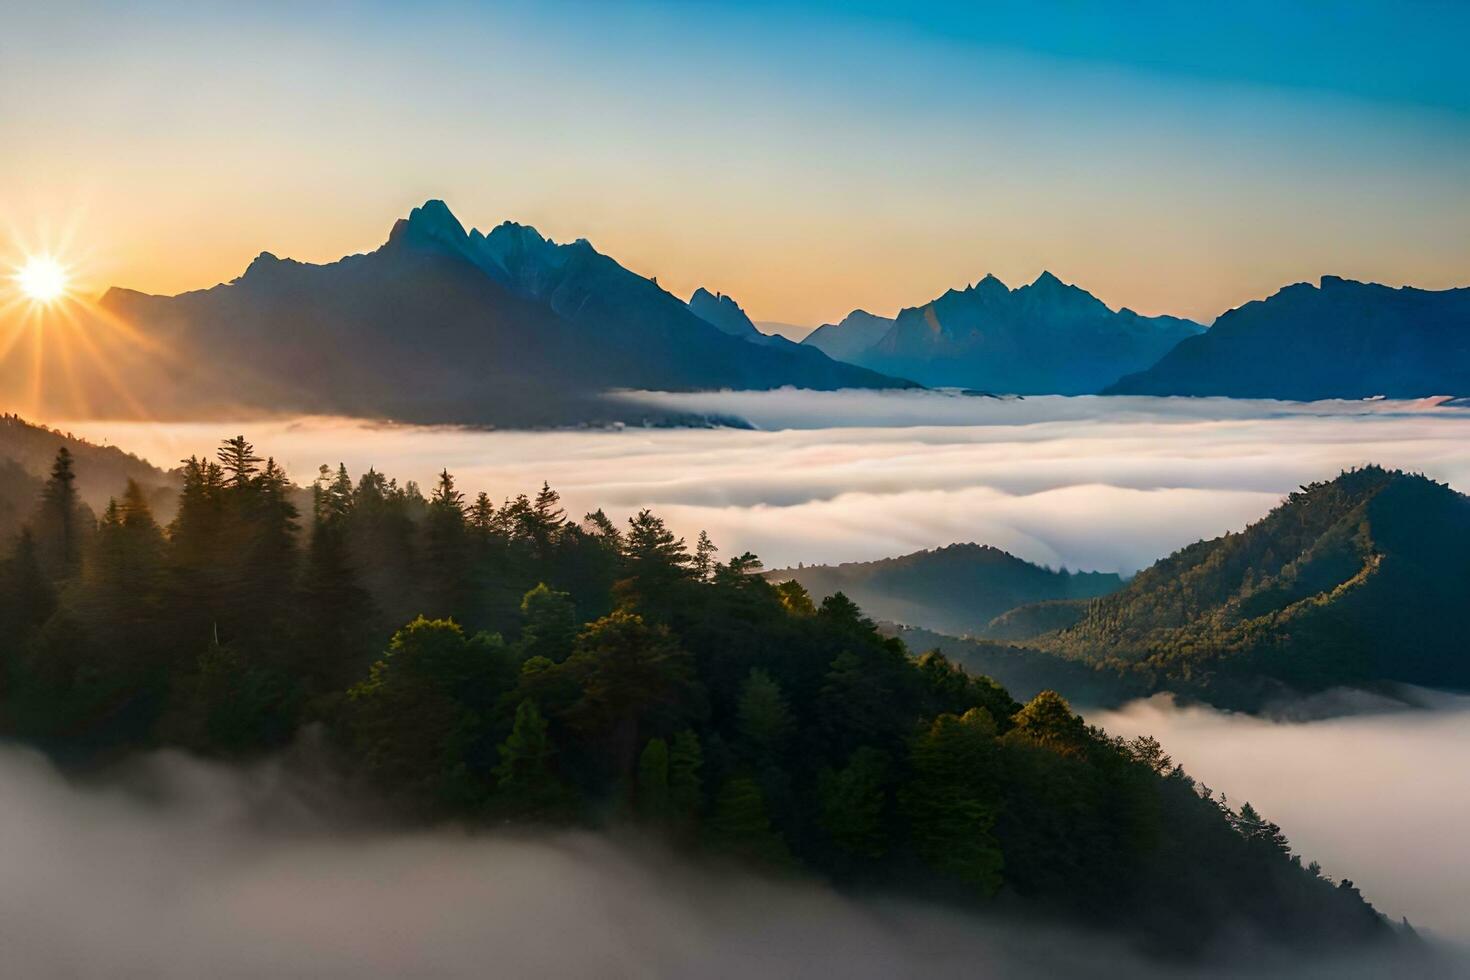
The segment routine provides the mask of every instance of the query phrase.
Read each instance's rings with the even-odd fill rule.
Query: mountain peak
[[[1049,271],[1044,270],[1031,284],[1033,287],[1056,288],[1066,286],[1061,280]]]
[[[416,226],[427,232],[446,236],[452,240],[459,240],[466,237],[465,229],[442,200],[432,199],[411,211],[408,220],[409,226]]]
[[[462,249],[469,240],[465,230],[442,200],[431,199],[421,206],[412,209],[407,218],[401,218],[394,224],[389,237],[389,245],[418,244],[428,244],[458,250]]]
[[[725,333],[748,340],[761,341],[765,339],[733,297],[717,292],[712,292],[701,286],[696,289],[687,304],[689,310],[701,319]]]
[[[983,295],[990,295],[997,296],[1009,294],[1010,289],[1004,282],[992,273],[988,273],[973,286],[972,290]]]

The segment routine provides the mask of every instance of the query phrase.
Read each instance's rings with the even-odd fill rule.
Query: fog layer
[[[32,977],[144,976],[162,978],[290,976],[331,977],[857,977],[1095,977],[1242,976],[1236,969],[1175,971],[1145,961],[1111,939],[1036,928],[914,904],[845,898],[815,883],[765,881],[729,870],[695,869],[654,852],[586,835],[544,837],[474,836],[449,830],[398,834],[362,829],[276,763],[238,773],[169,753],[149,756],[99,785],[79,786],[65,780],[34,752],[0,746],[0,832],[0,940],[8,975]],[[1303,963],[1263,952],[1262,976],[1375,976],[1391,964],[1354,954],[1348,973],[1338,962]]]
[[[1303,482],[1330,478],[1343,468],[1369,461],[1421,471],[1463,489],[1470,487],[1470,412],[1434,401],[1286,403],[1198,399],[1053,397],[1001,400],[931,392],[907,393],[776,391],[636,395],[679,410],[745,417],[760,429],[631,429],[619,431],[494,432],[387,426],[327,419],[176,424],[102,422],[62,423],[80,435],[121,446],[167,468],[239,431],[282,462],[297,481],[310,481],[320,463],[345,462],[355,476],[369,465],[426,486],[446,466],[468,491],[486,490],[496,500],[552,482],[573,515],[601,505],[616,519],[652,506],[687,538],[706,528],[727,554],[754,550],[769,566],[874,559],[961,541],[985,542],[1048,565],[1129,573],[1194,540],[1242,527]]]
[[[1153,734],[1195,778],[1228,795],[1234,807],[1248,800],[1286,832],[1295,852],[1320,863],[1334,878],[1351,878],[1380,910],[1464,941],[1470,941],[1470,851],[1464,836],[1470,825],[1470,698],[1420,691],[1430,709],[1397,710],[1354,696],[1361,713],[1314,721],[1279,721],[1196,706],[1177,707],[1165,696],[1134,703],[1119,711],[1092,715],[1088,720],[1120,735]]]

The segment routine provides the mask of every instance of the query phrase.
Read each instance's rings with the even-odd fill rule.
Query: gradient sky
[[[755,318],[814,324],[860,307],[887,314],[993,272],[1014,286],[1047,268],[1116,305],[1203,318],[1321,273],[1432,287],[1470,284],[1470,7],[1461,3],[1292,3],[1176,4],[804,2],[291,4],[103,3],[0,1],[0,239],[0,260],[44,248],[63,249],[91,290],[115,284],[168,293],[234,278],[260,250],[320,262],[379,245],[395,218],[430,196],[444,198],[468,226],[520,219],[559,239],[582,237],[683,296],[700,284],[735,295]]]

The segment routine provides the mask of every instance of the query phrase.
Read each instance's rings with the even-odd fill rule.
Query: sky
[[[682,296],[701,285],[733,295],[755,319],[814,325],[860,307],[886,315],[992,273],[1017,286],[1047,269],[1118,306],[1209,320],[1226,309],[1322,273],[1434,288],[1470,283],[1470,60],[1462,57],[1470,6],[1456,3],[1293,3],[1179,4],[802,2],[238,3],[0,1],[0,264],[39,251],[59,252],[87,291],[118,284],[165,294],[233,279],[260,250],[317,262],[378,246],[395,219],[428,198],[444,198],[468,227],[518,219],[560,240],[581,237]]]

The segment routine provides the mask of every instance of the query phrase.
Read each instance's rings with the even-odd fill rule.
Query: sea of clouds
[[[0,745],[0,941],[7,977],[281,977],[351,978],[500,976],[633,978],[840,977],[1083,977],[1161,979],[1176,977],[1372,977],[1430,968],[1422,957],[1397,962],[1384,953],[1307,961],[1267,949],[1249,950],[1251,969],[1245,971],[1237,955],[1183,967],[1152,962],[1113,938],[882,898],[844,896],[813,880],[767,880],[733,869],[692,865],[640,842],[573,833],[529,837],[458,830],[391,831],[363,819],[302,772],[277,760],[239,770],[169,752],[154,753],[83,782],[64,776],[33,751]],[[1448,952],[1431,962],[1449,972]]]
[[[1299,703],[1289,717],[1258,717],[1197,706],[1176,706],[1166,694],[1087,719],[1117,735],[1152,734],[1187,772],[1227,797],[1235,808],[1247,801],[1281,826],[1304,861],[1318,860],[1334,878],[1351,878],[1379,910],[1460,942],[1470,942],[1470,850],[1464,839],[1470,824],[1470,698],[1410,688],[1405,693],[1421,707],[1411,708],[1356,692],[1331,692],[1334,704],[1321,706],[1328,717],[1302,719]]]
[[[993,544],[1036,563],[1130,573],[1194,540],[1242,528],[1304,482],[1332,478],[1343,468],[1370,462],[1408,468],[1470,490],[1470,411],[1438,401],[1292,403],[1214,399],[1063,397],[996,399],[937,392],[776,391],[625,395],[661,409],[746,419],[755,428],[492,431],[385,425],[321,418],[190,423],[68,422],[65,429],[128,449],[165,468],[242,431],[300,482],[310,481],[319,464],[345,462],[355,476],[370,465],[428,488],[445,467],[470,494],[483,489],[496,500],[551,482],[575,517],[600,506],[618,519],[650,506],[689,539],[705,528],[727,554],[753,550],[771,567],[880,558],[965,541]]]
[[[910,904],[840,896],[814,882],[771,882],[725,870],[689,867],[645,847],[576,835],[528,839],[457,832],[389,833],[343,816],[277,764],[232,771],[170,754],[155,755],[110,778],[79,785],[24,750],[0,748],[0,947],[16,975],[305,976],[832,976],[1240,976],[1234,966],[1173,973],[1104,938],[1038,930]],[[447,467],[465,491],[487,490],[495,500],[551,481],[574,516],[600,505],[617,518],[651,506],[687,538],[707,528],[727,554],[750,549],[771,565],[873,559],[961,541],[986,542],[1049,565],[1131,572],[1192,541],[1245,526],[1301,484],[1368,462],[1404,467],[1470,490],[1470,411],[1437,401],[1292,403],[1150,398],[972,398],[943,392],[629,393],[658,409],[745,419],[753,428],[485,431],[316,418],[179,424],[74,422],[61,427],[138,453],[164,468],[242,432],[306,483],[321,463],[345,462],[355,476],[370,465],[427,487]],[[1119,734],[1153,733],[1195,777],[1282,824],[1296,850],[1338,878],[1352,878],[1379,908],[1460,943],[1470,939],[1470,857],[1462,836],[1470,821],[1470,700],[1426,694],[1430,709],[1408,712],[1359,701],[1329,720],[1253,718],[1153,699],[1089,719]],[[1379,976],[1412,968],[1354,957],[1352,964],[1279,961],[1258,976]]]

